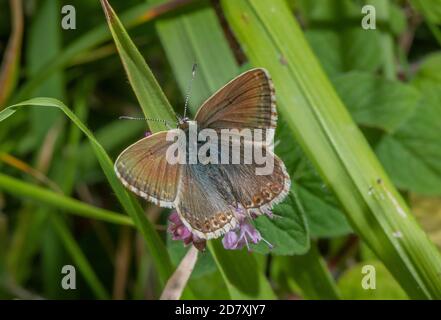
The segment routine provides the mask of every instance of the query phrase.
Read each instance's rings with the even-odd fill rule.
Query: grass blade
[[[223,248],[221,241],[217,240],[208,242],[208,246],[217,263],[220,267],[220,271],[227,285],[231,299],[235,300],[252,299],[275,299],[276,297],[269,283],[262,272],[258,264],[256,257],[243,250],[239,251],[227,250]]]
[[[0,189],[1,189],[13,195],[35,200],[40,202],[72,213],[86,218],[95,219],[111,223],[126,225],[133,225],[133,221],[127,216],[89,205],[82,202],[34,185],[30,184],[0,173]]]
[[[305,255],[293,256],[283,256],[277,257],[278,262],[281,266],[284,277],[288,283],[290,278],[298,285],[301,291],[303,298],[308,299],[316,299],[333,300],[340,299],[340,295],[336,284],[333,279],[332,275],[327,268],[325,262],[320,255],[316,245],[312,243],[310,250]]]
[[[93,270],[91,266],[73,237],[66,225],[62,220],[61,217],[53,214],[51,214],[49,218],[56,230],[58,235],[61,239],[64,244],[66,249],[71,255],[76,265],[89,285],[96,296],[100,299],[109,299],[109,295],[97,276]]]

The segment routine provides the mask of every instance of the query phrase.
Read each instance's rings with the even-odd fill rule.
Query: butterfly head
[[[188,117],[183,117],[178,120],[177,127],[180,129],[184,130],[188,128],[190,120]]]

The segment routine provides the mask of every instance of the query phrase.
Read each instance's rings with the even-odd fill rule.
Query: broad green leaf
[[[219,272],[213,272],[205,275],[201,277],[191,279],[189,284],[193,291],[193,292],[197,292],[197,298],[204,300],[224,300],[229,296],[229,292],[224,279]]]
[[[356,265],[351,268],[342,275],[338,282],[338,288],[340,289],[343,299],[360,300],[399,300],[408,299],[406,294],[381,262],[373,260],[375,261],[366,261]],[[363,278],[368,277],[370,274],[375,284],[375,289],[366,289],[362,287]],[[363,271],[363,266],[372,266],[375,273],[374,274],[369,271]],[[371,283],[370,281],[366,280],[367,284]]]
[[[274,246],[271,250],[266,243],[261,242],[257,245],[253,246],[256,252],[265,253],[270,253],[282,255],[304,254],[309,248],[309,234],[304,210],[298,198],[296,198],[292,191],[286,200],[274,207],[273,211],[276,216],[271,219],[265,216],[259,217],[255,222],[255,226],[261,233],[263,238]]]
[[[379,36],[375,31],[365,31],[358,26],[341,31],[335,31],[324,29],[308,29],[305,34],[308,41],[328,75],[332,76],[337,74],[354,70],[372,72],[378,69],[381,63],[380,55],[377,53],[380,51]]]
[[[395,35],[399,35],[404,32],[407,28],[408,27],[407,22],[407,18],[404,10],[398,5],[396,3],[390,2],[389,22],[391,30]]]
[[[430,195],[441,194],[441,141],[440,137],[441,127],[441,94],[439,99],[433,99],[429,97],[424,98],[418,106],[414,114],[408,121],[393,134],[383,138],[376,148],[377,153],[386,170],[390,175],[394,182],[399,188],[412,191],[418,193]]]
[[[340,206],[334,196],[329,190],[323,182],[319,182],[317,178],[314,177],[312,181],[307,181],[305,177],[299,180],[299,197],[302,201],[307,219],[308,226],[312,237],[317,237],[321,238],[341,236],[352,232],[352,229],[342,211]]]
[[[422,64],[413,81],[413,85],[420,90],[423,97],[412,116],[404,123],[400,127],[394,134],[384,137],[375,150],[396,185],[400,188],[422,194],[433,195],[441,194],[441,153],[441,141],[440,137],[441,127],[441,76],[441,56],[439,53],[428,57]]]
[[[351,72],[333,77],[333,83],[340,97],[347,107],[355,121],[361,125],[378,128],[388,132],[393,132],[405,121],[410,117],[415,110],[420,98],[420,92],[413,87],[402,83],[398,81],[387,80],[383,78],[366,73],[356,72]]]
[[[279,121],[277,139],[276,154],[279,155],[284,162],[290,175],[292,182],[292,187],[297,188],[299,199],[303,206],[306,219],[311,237],[331,237],[343,235],[351,232],[352,230],[339,205],[337,200],[326,185],[300,148],[292,139],[292,135],[286,123]]]
[[[422,90],[424,90],[428,84],[441,85],[441,52],[437,51],[429,55],[427,55],[419,67],[417,72],[414,77],[413,81],[412,81],[414,85]]]
[[[345,0],[341,1],[330,0],[318,1],[312,1],[304,0],[299,2],[299,9],[300,13],[306,22],[306,30],[305,35],[308,41],[321,63],[326,72],[330,75],[333,75],[353,70],[366,71],[374,71],[378,69],[381,63],[381,57],[378,53],[380,50],[380,39],[378,30],[372,30],[366,31],[361,28],[361,7],[352,1]]]

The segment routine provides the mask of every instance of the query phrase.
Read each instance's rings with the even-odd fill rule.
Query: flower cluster
[[[177,212],[173,211],[169,216],[169,220],[170,224],[169,223],[168,231],[171,235],[173,240],[182,240],[186,246],[191,243],[200,251],[204,251],[206,246],[206,241],[200,238],[194,234],[184,225]]]
[[[239,207],[240,208],[235,208],[235,216],[238,222],[238,226],[234,229],[226,233],[222,241],[224,248],[230,250],[241,249],[246,246],[249,252],[250,250],[250,244],[256,244],[263,240],[270,248],[274,248],[269,242],[262,237],[260,233],[250,222],[250,218],[256,218],[258,214],[251,214],[251,217],[247,215],[244,209]],[[172,235],[172,240],[182,240],[186,246],[191,243],[197,248],[202,251],[205,249],[206,241],[200,238],[194,234],[184,225],[176,211],[173,211],[169,218],[170,223],[167,231]],[[261,211],[271,218],[273,217],[271,210],[267,209]]]

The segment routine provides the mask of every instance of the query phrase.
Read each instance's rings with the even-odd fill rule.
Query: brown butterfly
[[[259,145],[274,164],[272,173],[264,175],[256,175],[256,163],[241,164],[225,163],[177,163],[171,164],[166,157],[167,150],[175,141],[167,141],[167,134],[174,130],[183,130],[185,134],[189,135],[189,126],[192,122],[184,118],[178,125],[177,129],[159,132],[142,139],[125,149],[115,162],[115,170],[118,177],[127,188],[138,195],[162,207],[174,207],[186,227],[194,234],[203,239],[216,238],[235,228],[238,224],[237,209],[241,208],[250,216],[261,215],[285,198],[290,188],[290,178],[282,161],[273,153],[272,146],[265,142],[256,142],[240,139],[240,145],[252,144]],[[228,83],[209,98],[200,108],[194,118],[199,129],[212,129],[219,133],[222,129],[263,129],[271,134],[276,129],[277,117],[274,88],[271,79],[266,69],[256,68],[243,73]]]

